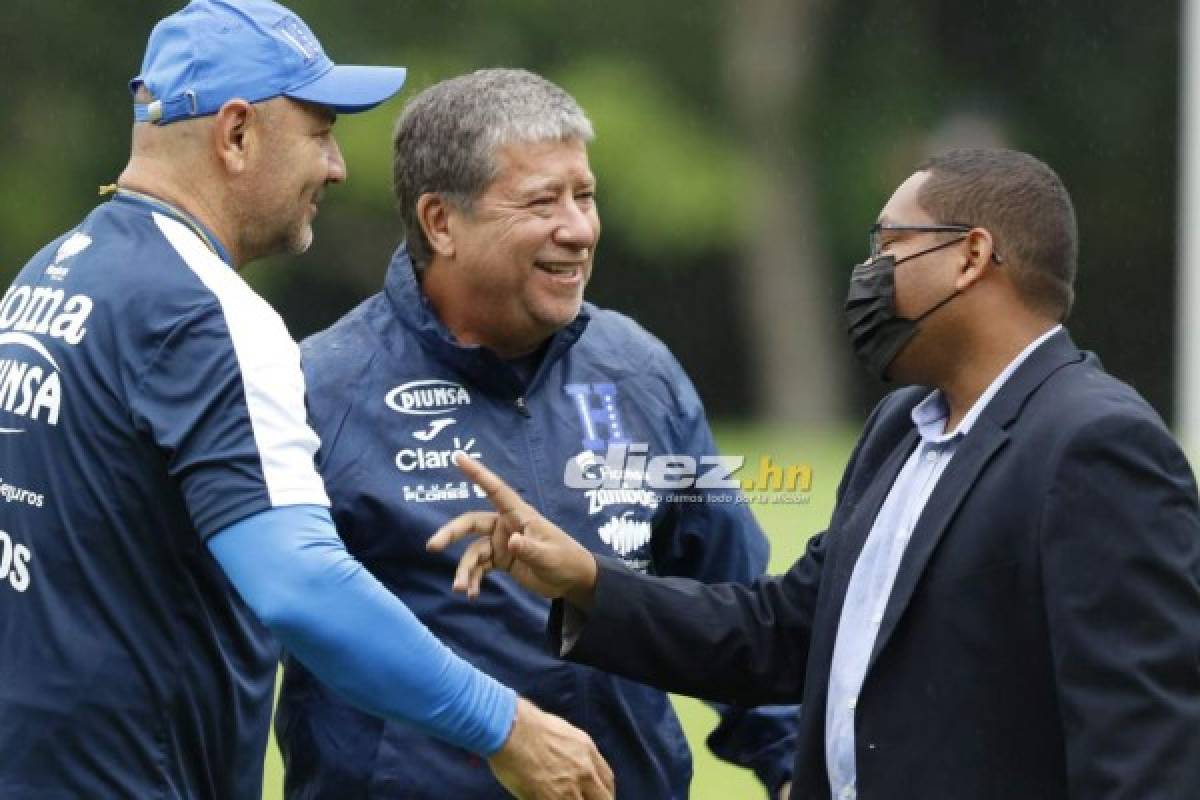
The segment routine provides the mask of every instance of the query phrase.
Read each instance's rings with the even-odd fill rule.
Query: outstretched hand
[[[524,698],[520,698],[512,731],[503,748],[489,759],[489,765],[498,781],[518,800],[613,800],[615,793],[615,779],[611,769],[587,734],[557,717],[541,711]]]
[[[509,573],[524,587],[547,598],[564,598],[573,605],[584,610],[590,609],[596,578],[596,563],[593,555],[570,536],[545,518],[484,465],[460,452],[453,456],[454,463],[466,476],[483,490],[495,511],[465,513],[447,523],[426,543],[427,550],[440,552],[454,542],[475,536],[460,559],[452,587],[472,598],[479,594],[484,576],[491,569],[500,569]]]

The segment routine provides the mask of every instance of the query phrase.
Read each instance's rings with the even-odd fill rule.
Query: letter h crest
[[[573,399],[584,429],[583,448],[597,452],[606,450],[609,445],[618,444],[627,444],[631,441],[626,435],[617,403],[618,397],[616,386],[611,383],[573,383],[564,385],[564,392]]]

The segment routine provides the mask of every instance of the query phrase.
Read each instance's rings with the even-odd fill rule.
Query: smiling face
[[[600,225],[595,199],[595,178],[590,171],[585,144],[576,140],[515,143],[499,147],[495,153],[496,177],[467,210],[447,205],[445,245],[437,249],[425,277],[425,289],[441,316],[461,342],[483,344],[508,358],[530,352],[577,316],[591,272]]]
[[[248,251],[254,258],[281,253],[299,254],[307,251],[313,240],[312,225],[325,185],[346,180],[346,167],[332,131],[337,116],[325,107],[284,98],[276,98],[261,105],[262,150],[251,171],[251,196],[246,208]]]

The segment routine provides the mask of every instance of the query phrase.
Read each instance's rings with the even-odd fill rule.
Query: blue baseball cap
[[[399,91],[406,77],[405,68],[336,65],[326,56],[311,29],[297,15],[271,0],[193,0],[183,9],[161,20],[151,32],[140,73],[129,83],[132,94],[143,86],[156,98],[150,104],[134,104],[135,121],[161,124],[213,114],[231,99],[240,98],[252,103],[283,96],[327,106],[339,113],[356,113],[376,107]]]

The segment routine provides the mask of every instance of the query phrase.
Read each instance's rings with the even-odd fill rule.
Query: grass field
[[[836,487],[853,442],[854,432],[850,429],[806,433],[788,429],[773,429],[760,426],[723,425],[714,427],[720,446],[725,454],[745,454],[747,467],[741,475],[752,477],[761,457],[769,456],[774,464],[807,464],[812,470],[811,497],[808,503],[756,503],[752,506],[771,543],[772,551],[769,571],[776,574],[785,571],[803,551],[807,538],[822,528],[830,516]],[[695,763],[695,774],[691,795],[692,800],[744,800],[763,797],[762,791],[752,774],[719,761],[707,751],[703,740],[715,725],[716,716],[706,705],[689,698],[675,697],[675,704],[692,747]],[[264,800],[277,800],[282,797],[282,768],[273,739],[268,749],[264,783]]]

